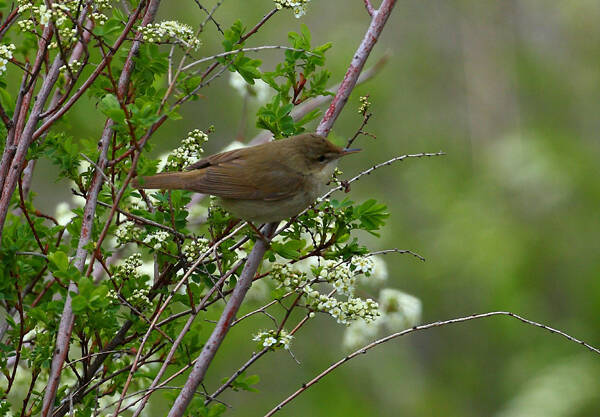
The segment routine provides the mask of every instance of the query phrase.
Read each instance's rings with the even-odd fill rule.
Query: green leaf
[[[298,259],[301,253],[301,249],[305,247],[306,243],[304,240],[292,240],[283,244],[276,242],[271,242],[271,247],[274,252],[287,259]]]
[[[99,104],[99,108],[101,112],[114,121],[118,123],[124,123],[125,119],[125,115],[116,96],[112,94],[106,94],[101,100]]]
[[[57,251],[48,255],[48,258],[51,263],[52,264],[60,271],[67,271],[69,266],[69,262],[66,253],[65,253],[61,251]]]
[[[88,301],[87,298],[81,295],[75,295],[72,299],[72,309],[74,313],[79,313],[87,309],[88,305]]]

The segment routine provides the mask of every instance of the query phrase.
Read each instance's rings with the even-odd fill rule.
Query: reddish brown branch
[[[87,196],[79,242],[76,254],[75,265],[79,270],[83,271],[87,254],[86,248],[91,236],[98,196],[103,184],[104,178],[102,170],[106,168],[108,149],[112,133],[113,121],[108,118],[100,142],[100,155],[97,163],[97,167]],[[72,302],[71,293],[77,293],[76,283],[70,282],[58,331],[55,353],[53,357],[48,386],[45,393],[42,409],[41,417],[47,417],[51,415],[54,401],[59,383],[61,373],[70,342],[74,319],[71,303]],[[125,93],[133,68],[133,60],[141,44],[138,39],[132,46],[119,79],[119,93]],[[153,20],[159,5],[159,0],[151,0],[143,20],[142,24],[146,25]],[[145,3],[142,1],[130,19],[120,38],[124,39],[135,23]],[[54,115],[61,114],[66,106]],[[107,63],[109,59],[105,58],[102,62]],[[108,55],[117,50],[113,49]]]
[[[354,56],[337,93],[317,129],[317,133],[322,135],[327,136],[354,88],[364,65],[369,55],[377,41],[389,17],[397,0],[384,0],[378,10],[374,15],[370,25],[363,39]]]
[[[253,281],[257,269],[261,262],[267,247],[266,243],[262,240],[258,240],[255,244],[250,254],[234,290],[211,335],[204,346],[184,386],[180,392],[167,417],[179,417],[183,416],[198,387],[203,380],[207,370],[229,329],[235,315]],[[264,236],[271,236],[277,227],[277,223],[270,223],[263,231]]]
[[[370,0],[363,0],[367,11],[371,17],[377,12],[372,5]]]

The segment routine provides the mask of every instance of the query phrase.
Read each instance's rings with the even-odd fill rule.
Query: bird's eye
[[[327,158],[323,155],[321,155],[320,157],[319,155],[318,161],[320,162],[324,162],[326,159]]]

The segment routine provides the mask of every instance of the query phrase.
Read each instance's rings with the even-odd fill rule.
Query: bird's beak
[[[361,149],[353,148],[343,148],[342,151],[341,156],[347,155],[349,154],[356,153],[361,151]]]

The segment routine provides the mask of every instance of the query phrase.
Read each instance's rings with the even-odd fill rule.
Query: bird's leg
[[[268,248],[270,245],[270,239],[268,239],[260,230],[260,226],[258,229],[253,223],[249,222],[248,223],[248,224],[254,231],[261,240],[263,240],[267,246]]]

